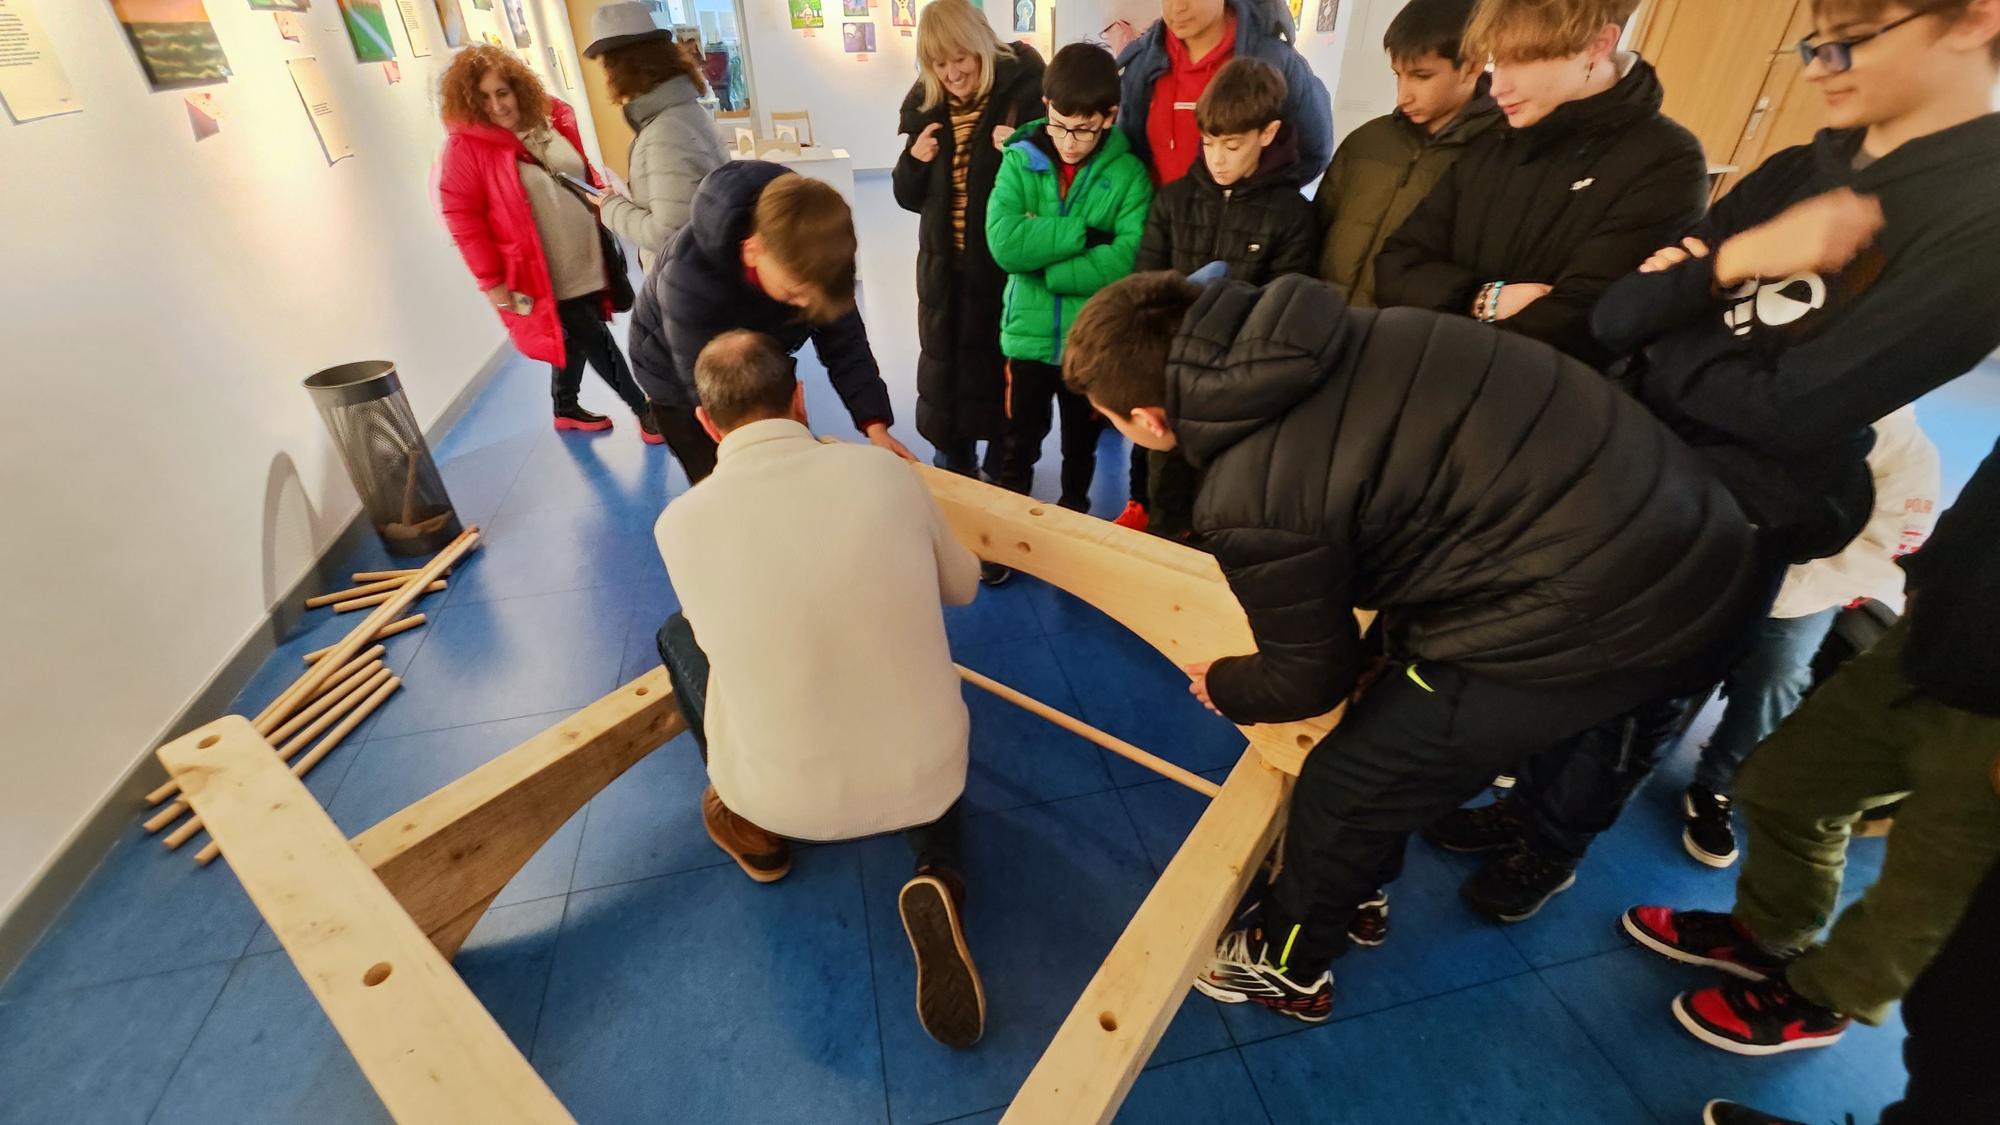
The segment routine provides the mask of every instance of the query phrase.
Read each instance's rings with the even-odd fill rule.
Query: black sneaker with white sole
[[[1453,810],[1422,830],[1423,837],[1432,844],[1448,851],[1463,853],[1478,853],[1513,849],[1520,843],[1524,826],[1518,805],[1508,796],[1486,805]]]
[[[1664,957],[1681,963],[1714,968],[1749,981],[1762,981],[1781,974],[1789,958],[1764,948],[1730,913],[1703,911],[1677,911],[1665,906],[1638,906],[1628,909],[1620,918],[1621,929],[1636,943]]]
[[[1221,1003],[1254,1003],[1284,1016],[1311,1024],[1324,1023],[1330,1016],[1333,997],[1332,972],[1324,971],[1308,984],[1299,983],[1269,961],[1270,950],[1259,929],[1246,927],[1225,932],[1208,967],[1196,973],[1193,985],[1202,994]]]
[[[1491,859],[1461,885],[1461,898],[1477,912],[1496,921],[1511,923],[1522,921],[1534,915],[1555,895],[1570,888],[1576,881],[1575,865],[1569,861],[1545,854],[1524,844]]]
[[[1389,929],[1389,903],[1386,891],[1377,889],[1367,900],[1358,905],[1348,925],[1347,936],[1353,944],[1365,947],[1378,947],[1386,942]]]
[[[913,877],[899,892],[899,911],[916,963],[916,1007],[922,1027],[938,1042],[953,1049],[970,1047],[982,1037],[985,1012],[983,987],[967,946],[958,909],[963,897],[955,875],[930,872]]]
[[[1685,819],[1683,842],[1685,849],[1697,861],[1714,868],[1728,868],[1738,859],[1739,852],[1730,817],[1731,798],[1701,785],[1690,785],[1683,794],[1682,806]]]

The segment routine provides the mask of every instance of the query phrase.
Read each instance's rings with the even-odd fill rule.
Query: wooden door
[[[1808,142],[1827,123],[1824,99],[1803,76],[1804,66],[1792,45],[1812,31],[1813,23],[1809,3],[1800,3],[1790,26],[1786,30],[1781,52],[1776,56],[1728,162],[1739,169],[1725,177],[1722,187],[1725,192],[1734,182],[1762,163],[1769,155],[1784,148]]]
[[[1758,101],[1764,94],[1781,46],[1798,37],[1787,33],[1809,4],[1803,0],[1653,0],[1631,40],[1655,67],[1665,88],[1664,113],[1692,131],[1700,139],[1712,165],[1732,164]]]

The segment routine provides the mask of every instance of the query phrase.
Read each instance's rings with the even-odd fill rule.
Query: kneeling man
[[[969,718],[946,638],[940,603],[967,605],[978,590],[979,560],[955,540],[919,477],[893,454],[872,446],[819,443],[809,431],[792,358],[767,335],[732,330],[706,344],[695,364],[700,424],[719,445],[716,471],[670,504],[657,523],[656,538],[682,607],[660,632],[660,646],[682,711],[707,763],[710,785],[702,797],[707,833],[753,880],[775,882],[791,867],[788,840],[833,841],[903,830],[916,854],[916,873],[899,895],[901,915],[917,961],[917,1009],[926,1031],[948,1046],[970,1046],[983,1030],[984,998],[963,934],[957,805],[967,778]]]
[[[1295,721],[1324,713],[1353,694],[1369,663],[1353,610],[1376,608],[1386,662],[1329,736],[1307,759],[1292,795],[1284,865],[1265,899],[1227,935],[1195,987],[1221,1002],[1253,1002],[1310,1023],[1330,1016],[1333,959],[1345,951],[1357,911],[1400,873],[1407,834],[1472,797],[1520,758],[1635,705],[1713,676],[1761,592],[1750,590],[1751,525],[1681,441],[1596,372],[1539,342],[1466,319],[1417,309],[1348,310],[1336,288],[1294,275],[1260,288],[1225,280],[1201,287],[1168,273],[1144,273],[1106,287],[1079,314],[1068,340],[1064,377],[1132,441],[1155,451],[1179,450],[1203,474],[1192,523],[1247,613],[1257,651],[1189,667],[1192,692],[1236,723]]]

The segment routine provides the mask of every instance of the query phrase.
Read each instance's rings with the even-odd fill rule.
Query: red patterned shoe
[[[1123,511],[1111,521],[1119,526],[1142,532],[1146,531],[1149,525],[1149,517],[1145,507],[1134,501],[1128,501]]]
[[[1255,1003],[1281,1015],[1313,1025],[1329,1019],[1333,997],[1333,981],[1330,971],[1324,971],[1308,985],[1302,985],[1268,961],[1269,948],[1258,928],[1241,928],[1224,934],[1208,967],[1197,973],[1192,985],[1203,994],[1222,1003]]]
[[[1365,901],[1357,906],[1355,913],[1349,923],[1347,933],[1350,941],[1359,946],[1368,947],[1378,947],[1385,943],[1389,932],[1389,902],[1386,891],[1378,889]]]
[[[1647,949],[1678,962],[1715,968],[1750,981],[1763,981],[1779,975],[1789,959],[1764,949],[1730,914],[1704,911],[1676,911],[1664,906],[1639,906],[1627,910],[1621,918],[1621,927],[1628,937]]]
[[[1691,1035],[1718,1049],[1742,1055],[1763,1056],[1834,1045],[1842,1036],[1851,1019],[1803,998],[1782,981],[1773,980],[1756,983],[1732,983],[1679,995],[1671,1004],[1674,1016]]]

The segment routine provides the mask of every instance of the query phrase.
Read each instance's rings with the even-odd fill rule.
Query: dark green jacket
[[[987,245],[995,262],[1009,275],[1000,330],[1001,348],[1007,357],[1059,365],[1066,333],[1085,301],[1102,287],[1131,274],[1152,196],[1151,177],[1120,129],[1108,129],[1093,152],[1078,169],[1067,197],[1060,195],[1056,156],[1044,128],[1046,118],[1029,122],[1010,137],[986,210]]]
[[[1467,104],[1439,136],[1432,137],[1397,111],[1362,124],[1340,144],[1314,200],[1325,235],[1317,276],[1345,290],[1352,307],[1374,307],[1375,259],[1383,245],[1457,159],[1467,144],[1500,122],[1502,117],[1491,97],[1482,95]]]

